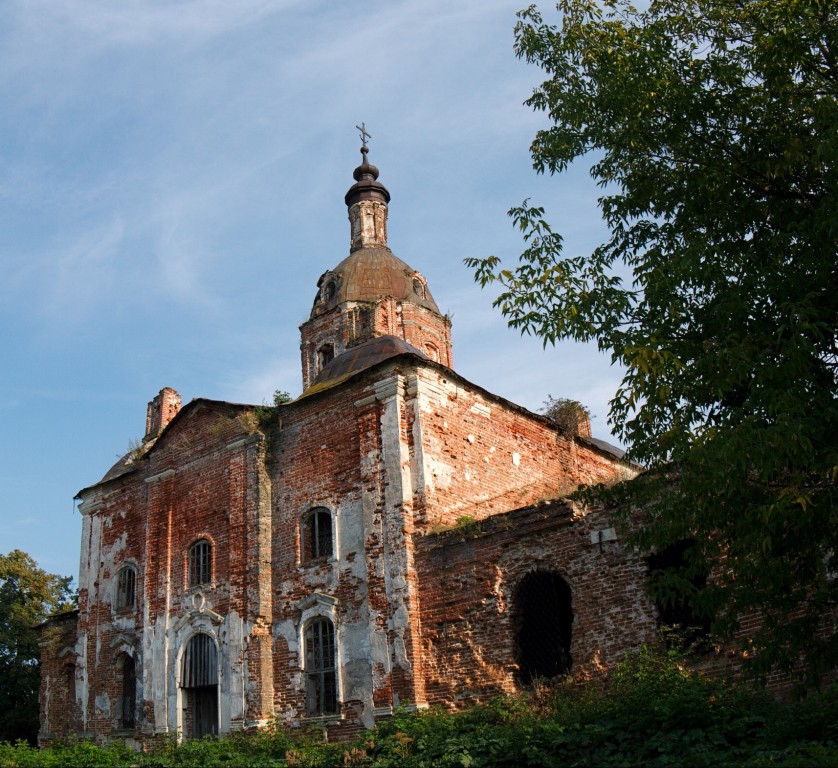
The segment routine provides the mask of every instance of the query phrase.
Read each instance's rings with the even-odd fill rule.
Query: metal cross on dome
[[[371,138],[371,135],[366,131],[364,121],[360,125],[356,125],[356,129],[358,129],[360,133],[360,137],[362,141],[362,146],[365,150],[367,147],[367,140]]]

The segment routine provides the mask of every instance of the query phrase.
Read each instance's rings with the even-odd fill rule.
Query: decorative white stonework
[[[387,204],[382,201],[374,200],[360,200],[349,208],[348,213],[351,230],[351,251],[368,246],[387,247]]]

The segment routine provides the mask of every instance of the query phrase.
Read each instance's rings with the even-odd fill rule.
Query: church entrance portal
[[[188,642],[183,657],[182,682],[184,707],[183,728],[184,736],[188,738],[201,738],[205,736],[218,734],[218,670],[216,645],[209,635],[201,633],[194,636]]]

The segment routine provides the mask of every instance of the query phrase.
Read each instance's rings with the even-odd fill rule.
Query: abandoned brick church
[[[56,617],[42,627],[41,742],[69,734],[143,742],[162,734],[198,736],[257,726],[274,717],[291,727],[315,722],[336,738],[370,726],[398,706],[455,705],[526,685],[536,677],[593,674],[657,632],[658,612],[643,590],[647,562],[623,547],[604,510],[586,509],[564,498],[582,483],[615,481],[634,474],[614,447],[591,437],[587,422],[574,434],[458,376],[452,363],[451,320],[440,312],[424,277],[394,255],[387,245],[388,193],[364,148],[346,199],[350,224],[350,254],[319,279],[309,319],[301,325],[302,395],[271,408],[197,399],[182,407],[178,393],[166,387],[148,405],[144,442],[78,495],[83,522],[78,610]]]

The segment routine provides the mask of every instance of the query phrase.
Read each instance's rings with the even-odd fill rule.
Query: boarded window
[[[328,509],[320,507],[312,510],[304,517],[302,528],[302,562],[329,557],[333,556],[332,516]]]
[[[325,618],[317,618],[309,623],[305,632],[305,663],[307,712],[310,717],[337,713],[337,691],[335,635],[334,626],[331,621]]]
[[[516,660],[518,664],[520,681],[526,685],[538,678],[550,679],[569,673],[572,662],[570,652],[573,617],[571,591],[564,579],[555,571],[537,570],[526,575],[517,586],[514,599],[515,611],[514,615]]]
[[[190,548],[188,559],[188,582],[190,587],[193,587],[211,583],[212,577],[212,545],[207,539],[201,539],[193,544]]]
[[[118,572],[116,603],[118,609],[129,610],[133,610],[136,605],[136,570],[131,566],[125,566]]]
[[[124,729],[130,729],[134,728],[136,720],[136,696],[137,692],[136,679],[136,668],[134,659],[127,654],[122,654],[120,658],[120,663],[122,675],[122,687],[120,721],[120,727]]]

